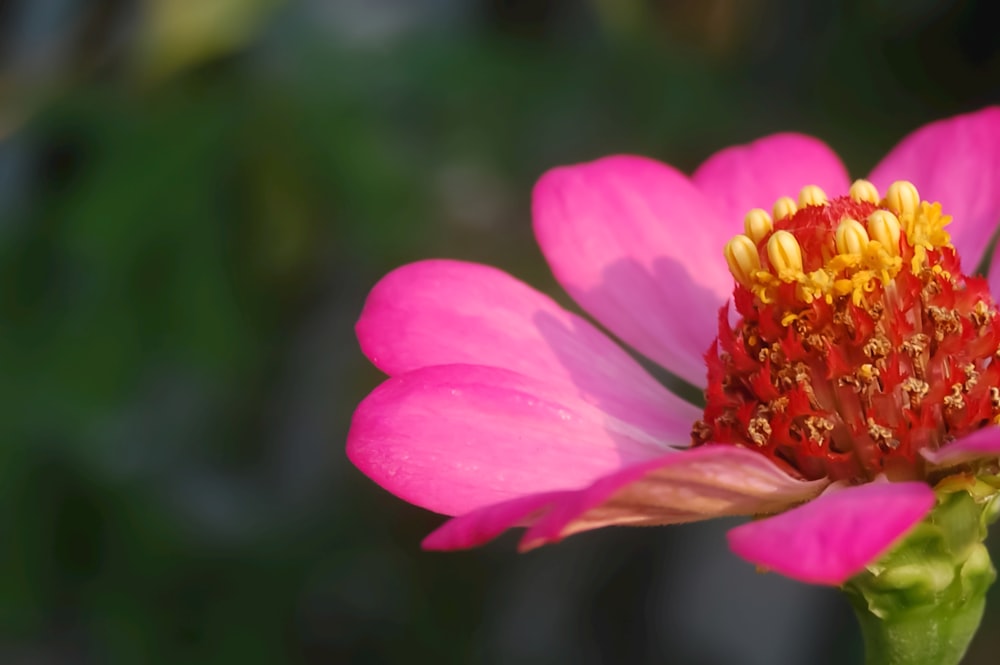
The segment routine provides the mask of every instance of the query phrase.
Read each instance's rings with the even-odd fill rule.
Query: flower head
[[[1000,323],[986,280],[965,274],[981,260],[1000,215],[1000,109],[989,109],[927,126],[906,138],[868,177],[851,184],[838,158],[822,143],[801,135],[781,134],[715,154],[689,178],[663,164],[636,157],[613,157],[548,172],[536,186],[533,207],[537,239],[557,279],[583,308],[628,345],[706,392],[703,412],[668,391],[604,333],[519,281],[487,266],[450,261],[427,261],[399,268],[374,287],[357,327],[367,357],[391,377],[358,406],[349,436],[348,455],[363,472],[407,501],[456,517],[425,539],[425,548],[450,549],[478,545],[514,526],[527,526],[521,548],[529,548],[588,529],[615,524],[670,524],[726,515],[770,516],[730,531],[730,544],[741,556],[800,580],[837,585],[870,564],[927,515],[935,503],[934,487],[957,491],[998,474],[1000,401]]]
[[[801,477],[863,483],[884,475],[892,480],[939,480],[946,471],[934,471],[923,455],[997,421],[1000,416],[1000,363],[992,363],[1000,344],[1000,321],[985,280],[964,275],[945,227],[951,220],[937,203],[922,202],[915,186],[907,181],[892,182],[882,199],[872,182],[858,180],[847,195],[829,200],[817,186],[804,187],[796,202],[784,197],[775,204],[774,220],[759,208],[747,214],[745,234],[735,235],[726,246],[726,259],[737,282],[733,298],[740,321],[731,327],[724,308],[719,321],[719,335],[709,354],[705,415],[694,427],[694,444],[729,443],[757,450]]]

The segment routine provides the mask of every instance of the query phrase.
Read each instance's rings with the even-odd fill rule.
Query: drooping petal
[[[925,125],[907,136],[875,167],[869,179],[883,192],[894,180],[908,180],[914,183],[924,200],[941,203],[945,213],[953,216],[954,222],[947,229],[967,271],[973,270],[979,263],[1000,220],[1000,136],[1000,107],[991,107],[975,112],[957,116]]]
[[[533,378],[561,384],[566,391],[647,432],[650,436],[684,446],[690,439],[690,425],[700,417],[700,410],[669,392],[620,347],[583,318],[566,311],[553,300],[501,271],[485,265],[436,259],[403,266],[385,277],[372,289],[356,328],[363,352],[384,372],[394,376],[429,365],[472,364],[505,368]]]
[[[466,549],[479,546],[497,537],[510,528],[530,522],[531,518],[551,508],[554,503],[571,495],[573,491],[561,491],[527,495],[501,503],[489,505],[449,520],[426,537],[421,544],[422,548],[428,550],[447,550]]]
[[[795,479],[761,454],[729,445],[706,445],[676,455],[652,460],[601,479],[585,490],[574,494],[571,500],[560,501],[523,536],[521,547],[527,549],[583,531],[615,524],[654,525],[681,523],[725,516],[775,512],[817,495],[829,482],[825,480],[805,481]]]
[[[969,435],[948,444],[936,451],[922,450],[923,456],[934,464],[940,466],[950,466],[978,459],[1000,457],[1000,427],[989,426],[976,431]]]
[[[730,546],[735,553],[753,563],[803,582],[832,585],[842,584],[884,553],[931,510],[935,501],[933,490],[922,482],[876,482],[828,492],[815,500],[780,515],[742,525],[731,530],[728,535]]]
[[[519,498],[500,506],[490,506],[452,519],[428,537],[424,546],[436,549],[454,549],[479,545],[511,527],[533,523],[521,541],[521,549],[529,549],[586,530],[612,525],[657,525],[688,522],[729,515],[742,515],[781,510],[817,495],[828,481],[800,481],[790,476],[760,454],[736,447],[707,445],[679,453],[668,454],[615,472],[579,490],[538,495],[533,499]]]
[[[354,415],[348,436],[347,453],[352,462],[375,482],[409,502],[444,514],[457,514],[527,494],[566,489],[576,489],[614,471],[662,455],[671,449],[632,425],[616,420],[598,407],[588,404],[563,387],[503,369],[470,365],[447,365],[422,368],[387,380],[361,403]]]
[[[650,358],[695,385],[705,385],[705,369],[702,357],[716,333],[716,311],[732,292],[733,282],[721,254],[727,237],[740,230],[739,220],[724,220],[684,175],[661,163],[640,157],[614,156],[584,164],[551,170],[538,181],[533,194],[534,229],[540,246],[557,279],[572,297],[612,332]]]
[[[716,153],[703,163],[692,176],[693,182],[715,202],[723,215],[733,226],[732,234],[742,231],[743,218],[750,209],[760,208],[770,212],[775,201],[782,196],[789,196],[794,199],[805,185],[818,185],[830,198],[846,194],[850,184],[846,170],[838,156],[822,141],[808,136],[792,133],[780,133],[763,138],[748,144],[726,148]]]

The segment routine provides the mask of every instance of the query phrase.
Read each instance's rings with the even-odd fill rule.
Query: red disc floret
[[[882,473],[893,479],[916,479],[927,475],[920,451],[937,447],[998,420],[1000,413],[1000,365],[995,361],[1000,343],[1000,317],[983,278],[962,275],[957,255],[950,245],[920,248],[927,258],[914,261],[915,251],[904,234],[897,252],[903,266],[888,280],[872,279],[860,297],[855,293],[803,299],[794,282],[782,283],[766,303],[747,286],[737,283],[732,300],[739,319],[735,325],[729,323],[729,304],[719,312],[718,337],[707,352],[708,384],[704,417],[693,428],[693,444],[728,443],[757,450],[805,479],[868,480]],[[821,206],[807,206],[773,225],[793,234],[801,247],[804,273],[821,269],[838,253],[834,233],[843,218],[865,219],[879,206],[842,197]]]
[[[834,237],[835,230],[841,220],[847,218],[864,220],[878,207],[865,201],[855,201],[848,197],[839,197],[822,206],[807,206],[797,211],[794,215],[775,222],[775,230],[785,230],[790,232],[796,237],[802,250],[804,270],[808,272],[821,268],[837,252]]]

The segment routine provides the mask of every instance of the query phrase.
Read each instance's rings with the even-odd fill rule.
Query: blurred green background
[[[709,665],[860,662],[861,646],[850,610],[836,592],[759,574],[725,550],[725,523],[591,533],[528,555],[516,555],[511,538],[468,554],[423,554],[418,541],[442,520],[387,495],[348,464],[342,450],[352,408],[381,378],[359,353],[352,328],[368,289],[384,273],[405,261],[441,256],[488,262],[557,294],[530,232],[529,197],[532,181],[547,168],[622,151],[651,155],[688,170],[722,146],[791,128],[821,136],[839,151],[854,174],[862,174],[905,133],[929,120],[1000,101],[1000,48],[994,4],[970,1],[886,0],[806,3],[784,0],[0,0],[0,625],[0,662],[7,664],[666,663]],[[967,661],[992,665],[1000,648],[1000,592]]]

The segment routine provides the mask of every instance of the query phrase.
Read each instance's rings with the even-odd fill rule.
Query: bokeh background
[[[510,536],[474,553],[421,553],[418,541],[442,520],[382,492],[349,464],[342,451],[352,409],[382,378],[359,353],[352,328],[370,285],[396,265],[425,257],[450,257],[492,263],[554,294],[559,293],[530,235],[529,196],[533,180],[547,168],[623,151],[655,156],[687,170],[721,147],[787,128],[816,134],[837,148],[854,174],[862,174],[905,133],[929,120],[1000,101],[1000,50],[995,3],[966,0],[663,0],[0,0],[0,662],[7,664],[664,663],[687,665],[861,663],[861,644],[849,608],[836,592],[759,574],[725,550],[723,522],[672,528],[598,531],[522,556]],[[1000,593],[995,590],[968,663],[993,664],[1000,649]]]

